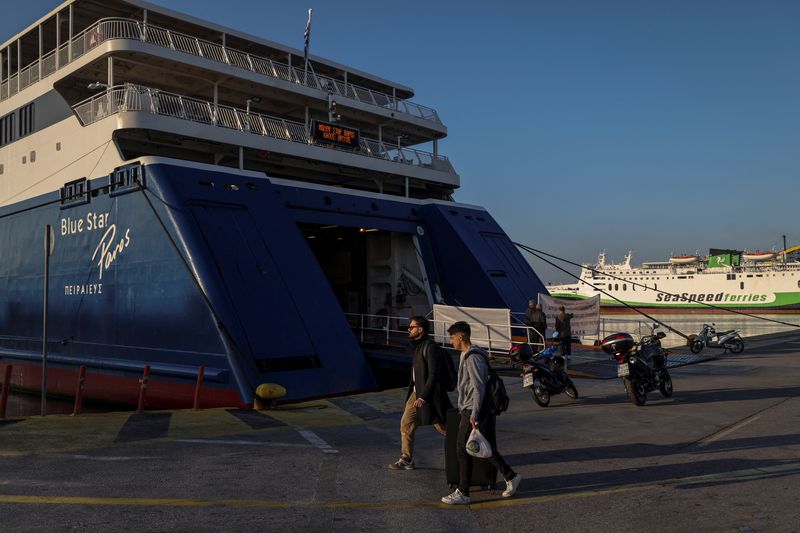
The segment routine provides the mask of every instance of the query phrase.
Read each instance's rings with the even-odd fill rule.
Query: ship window
[[[798,287],[799,289],[800,287],[800,281],[799,279],[797,283]]]
[[[627,289],[627,285],[625,284],[623,284],[623,291],[626,291]]]
[[[2,164],[0,164],[0,174],[1,176],[4,172],[4,165]]]
[[[13,141],[14,131],[14,119],[15,115],[12,113],[0,118],[0,146],[3,146]]]
[[[743,291],[744,287],[744,282],[742,282],[744,281],[740,282],[740,289],[742,289]]]
[[[36,153],[35,151],[31,151],[30,154],[30,159],[31,163],[34,163],[36,159]]]
[[[60,151],[61,149],[61,142],[57,142],[56,145],[56,151]]]
[[[19,109],[19,114],[20,118],[19,123],[19,137],[23,137],[33,132],[34,128],[34,104],[31,103]]]
[[[615,284],[615,288],[614,290],[618,291],[619,289],[619,285],[617,284]]]

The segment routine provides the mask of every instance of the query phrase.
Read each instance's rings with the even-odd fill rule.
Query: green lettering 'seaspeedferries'
[[[669,294],[659,293],[656,297],[656,303],[681,302],[691,304],[695,302],[711,303],[712,302],[768,302],[768,294],[750,294],[736,295],[720,292],[718,293],[705,293],[693,294],[695,293]],[[647,305],[645,302],[638,305]]]

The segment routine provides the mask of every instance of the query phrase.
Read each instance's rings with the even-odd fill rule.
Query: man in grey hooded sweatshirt
[[[472,429],[487,426],[494,423],[492,415],[481,409],[486,391],[486,386],[489,376],[488,355],[484,349],[471,343],[471,327],[465,322],[455,322],[448,330],[451,345],[461,352],[457,383],[458,407],[461,417],[457,436],[456,447],[459,466],[459,486],[453,493],[440,499],[444,503],[454,505],[470,504],[469,485],[472,468],[472,457],[466,452],[466,444]],[[511,497],[520,485],[522,475],[515,472],[504,460],[493,446],[492,456],[488,459],[506,479],[506,490],[502,493],[503,497]]]

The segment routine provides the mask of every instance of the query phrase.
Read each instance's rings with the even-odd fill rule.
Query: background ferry
[[[376,388],[375,361],[390,360],[395,348],[364,337],[364,324],[386,325],[385,315],[427,314],[434,303],[523,309],[529,297],[545,287],[494,219],[482,208],[453,201],[461,178],[438,144],[448,131],[435,109],[413,102],[412,88],[314,55],[305,65],[302,51],[137,0],[72,0],[64,3],[0,45],[0,360],[13,366],[12,385],[36,391],[41,384],[45,227],[54,228],[54,246],[50,257],[47,391],[72,395],[80,364],[88,367],[85,396],[135,404],[144,365],[152,367],[148,400],[153,407],[190,406],[199,365],[205,368],[202,405],[250,405],[259,383],[278,383],[288,390],[287,401]]]
[[[600,294],[603,312],[626,311],[626,307],[620,302],[642,309],[710,313],[722,308],[771,313],[800,313],[800,246],[780,252],[745,252],[733,250],[712,249],[707,256],[693,255],[672,256],[667,262],[646,262],[637,267],[631,265],[632,252],[628,252],[621,264],[606,263],[604,251],[600,253],[597,263],[582,265],[578,283],[548,286],[551,295],[560,298],[584,299]]]

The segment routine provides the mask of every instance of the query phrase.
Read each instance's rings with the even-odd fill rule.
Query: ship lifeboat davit
[[[698,256],[694,255],[682,255],[680,256],[670,256],[669,262],[675,264],[687,264],[696,262],[698,260]]]
[[[742,259],[749,261],[763,261],[767,260],[774,259],[776,255],[774,252],[762,251],[757,251],[755,252],[746,252],[742,254]]]

